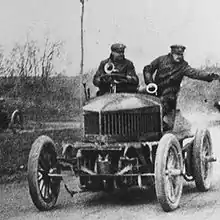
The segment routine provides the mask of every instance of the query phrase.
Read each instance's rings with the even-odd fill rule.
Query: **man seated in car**
[[[157,96],[161,98],[163,109],[164,121],[165,119],[164,128],[166,130],[173,130],[176,108],[177,100],[177,96],[180,89],[180,85],[183,78],[185,76],[195,79],[202,80],[209,82],[216,79],[219,79],[219,75],[192,68],[184,59],[184,52],[187,47],[180,45],[172,45],[170,53],[166,55],[160,56],[144,67],[143,72],[145,83],[147,85],[152,82],[158,85]]]
[[[124,54],[126,46],[124,44],[116,43],[111,46],[111,52],[110,57],[102,61],[101,62],[95,75],[94,74],[93,83],[94,85],[99,88],[97,95],[102,95],[111,91],[111,86],[113,82],[113,80],[116,85],[116,92],[136,92],[139,84],[139,80],[135,70],[135,68],[133,64],[130,60],[126,59]]]

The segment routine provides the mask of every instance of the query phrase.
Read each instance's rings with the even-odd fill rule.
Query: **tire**
[[[175,210],[179,206],[179,202],[182,194],[183,184],[183,180],[181,175],[169,175],[165,172],[173,168],[181,171],[183,170],[183,160],[182,153],[179,141],[177,139],[173,134],[168,133],[163,136],[159,142],[156,154],[155,163],[155,186],[157,198],[163,210],[167,212]],[[168,167],[169,165],[169,169],[167,169]]]
[[[55,150],[53,141],[49,137],[45,136],[39,136],[35,141],[32,146],[31,150],[29,154],[28,163],[28,178],[29,190],[32,200],[34,204],[40,211],[44,211],[52,209],[56,203],[59,194],[60,188],[60,179],[56,178],[52,178],[47,175],[53,168],[53,173],[60,173],[60,170],[57,164],[57,156]]]
[[[21,129],[22,131],[23,127],[23,115],[21,111],[17,109],[12,113],[10,123],[10,125],[11,128],[13,129],[17,128],[15,129]]]
[[[213,164],[210,162],[205,161],[204,157],[208,156],[212,156],[212,143],[210,135],[210,132],[206,129],[198,129],[195,135],[193,146],[193,155],[192,159],[193,171],[193,175],[195,180],[196,186],[199,191],[204,192],[209,190],[211,186],[211,179],[213,168]]]

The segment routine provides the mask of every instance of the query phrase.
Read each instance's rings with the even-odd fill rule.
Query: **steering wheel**
[[[156,94],[158,89],[158,86],[154,83],[150,83],[146,86],[146,90],[148,94]]]
[[[110,74],[106,74],[100,77],[102,79],[105,81],[109,78],[110,78],[109,82],[112,83],[118,84],[122,83],[126,83],[127,82],[127,78],[124,74],[112,73]]]

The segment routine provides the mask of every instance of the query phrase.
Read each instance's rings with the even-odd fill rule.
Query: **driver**
[[[180,85],[183,78],[185,76],[195,79],[202,80],[209,82],[213,80],[219,79],[219,75],[212,73],[210,73],[192,68],[184,59],[184,52],[186,47],[182,45],[172,45],[170,53],[167,55],[160,56],[144,67],[143,72],[145,83],[147,85],[152,82],[158,85],[158,89],[157,94],[161,99],[163,107],[163,113],[165,121],[165,125],[164,130],[172,130],[174,123],[176,106],[177,100],[177,96],[180,89]]]
[[[116,43],[111,46],[111,53],[109,58],[102,61],[101,62],[95,75],[94,74],[93,83],[94,85],[99,88],[97,95],[102,95],[106,93],[109,93],[111,89],[111,84],[115,78],[117,78],[117,83],[116,92],[136,92],[139,84],[139,79],[136,73],[135,68],[133,64],[130,60],[126,59],[124,53],[126,47],[124,44]],[[110,73],[106,72],[106,65],[109,64],[113,64],[114,66],[114,70]],[[117,77],[113,76],[111,76],[111,73],[118,74],[118,79]]]

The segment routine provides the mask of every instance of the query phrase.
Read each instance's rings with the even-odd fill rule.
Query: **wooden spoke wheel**
[[[176,137],[172,134],[167,133],[163,136],[159,142],[158,148],[156,153],[155,164],[155,185],[157,198],[163,209],[165,212],[171,211],[175,209],[179,206],[179,202],[182,194],[183,180],[181,175],[183,168],[183,162],[182,153],[179,142]]]
[[[196,133],[193,146],[193,156],[192,160],[194,179],[195,179],[196,187],[201,191],[206,191],[210,189],[211,185],[211,179],[213,167],[213,163],[208,161],[208,158],[212,157],[212,144],[211,140],[210,133],[207,129],[198,129]]]
[[[33,144],[29,155],[28,164],[28,178],[29,190],[32,200],[36,207],[40,210],[49,210],[53,208],[57,200],[59,194],[60,188],[60,180],[56,177],[50,177],[49,174],[60,173],[60,170],[57,163],[57,158],[55,150],[53,141],[49,137],[45,136],[39,136]]]

